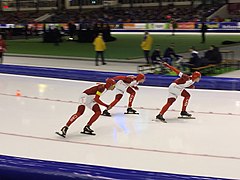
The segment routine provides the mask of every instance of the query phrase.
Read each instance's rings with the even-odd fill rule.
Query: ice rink
[[[126,94],[119,104],[111,110],[112,117],[101,117],[93,124],[92,129],[96,132],[96,136],[85,135],[80,133],[92,114],[92,110],[86,109],[85,114],[72,124],[65,139],[55,134],[68,120],[71,115],[76,112],[79,97],[82,91],[91,86],[97,82],[90,82],[55,79],[23,76],[0,74],[0,112],[1,116],[0,139],[0,154],[5,155],[63,162],[71,162],[85,164],[160,172],[164,172],[191,175],[236,179],[240,179],[240,92],[234,91],[199,90],[188,90],[192,96],[187,110],[197,119],[182,120],[177,118],[181,108],[182,98],[180,97],[165,115],[166,124],[153,121],[166,101],[168,92],[166,88],[140,86],[133,107],[139,111],[140,115],[124,115],[129,94]],[[114,98],[115,92],[107,92],[102,96],[102,100],[108,103]]]

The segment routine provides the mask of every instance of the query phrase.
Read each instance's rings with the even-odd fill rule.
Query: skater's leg
[[[84,105],[80,105],[79,107],[78,105],[78,109],[76,113],[72,115],[64,127],[62,127],[61,132],[56,132],[56,134],[61,135],[59,136],[65,137],[68,130],[68,128],[77,118],[83,114],[85,110],[85,106]]]
[[[98,104],[95,104],[92,109],[95,113],[94,114],[90,119],[88,123],[87,122],[87,126],[91,126],[99,117],[101,114],[101,110]]]
[[[171,98],[173,97],[169,98],[168,98],[167,102],[163,107],[160,112],[156,117],[156,119],[158,119],[165,123],[167,123],[163,117],[164,114],[173,103],[174,101],[175,103],[176,98]]]
[[[190,98],[190,94],[185,90],[183,90],[181,94],[181,96],[185,97],[184,98],[182,106],[182,111],[186,111],[187,106]]]
[[[134,88],[128,87],[127,89],[127,93],[129,93],[130,94],[128,106],[130,109],[132,106],[132,105],[136,92],[132,89]]]
[[[184,98],[182,106],[182,110],[180,114],[182,115],[180,116],[189,116],[187,117],[193,116],[187,112],[186,109],[190,98],[190,94],[185,90],[183,90],[181,94],[181,96],[185,97]]]
[[[168,109],[175,101],[177,99],[173,98],[168,98],[167,102],[163,107],[160,112],[160,115],[163,115]]]
[[[80,105],[79,107],[78,105],[78,109],[76,113],[72,115],[66,124],[67,127],[69,127],[77,118],[83,114],[85,110],[85,106],[84,105]]]

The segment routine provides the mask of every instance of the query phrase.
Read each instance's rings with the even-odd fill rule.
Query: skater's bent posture
[[[156,117],[158,119],[166,123],[165,119],[163,117],[164,114],[168,109],[175,101],[179,95],[183,96],[184,98],[182,105],[181,117],[182,116],[186,116],[190,117],[192,115],[188,113],[187,113],[186,109],[190,98],[190,94],[184,89],[187,88],[195,88],[195,86],[193,85],[195,82],[199,82],[201,77],[201,73],[197,71],[193,72],[194,73],[190,76],[184,74],[174,67],[166,63],[164,63],[162,64],[169,68],[181,77],[177,79],[170,84],[169,89],[169,93],[168,97],[167,102],[162,108],[160,112]]]
[[[112,78],[117,81],[115,91],[116,89],[116,94],[115,99],[109,106],[108,108],[103,111],[103,115],[107,116],[111,116],[109,112],[107,111],[109,110],[119,102],[123,96],[123,95],[125,91],[130,94],[127,111],[127,113],[132,113],[133,115],[137,111],[132,108],[132,104],[136,93],[136,91],[134,91],[139,89],[137,85],[140,83],[143,83],[145,80],[145,75],[143,74],[139,74],[136,76],[131,76],[133,75],[125,76],[117,76]]]
[[[106,104],[100,100],[100,97],[102,93],[106,90],[112,90],[116,87],[115,86],[116,83],[114,79],[108,78],[105,84],[99,84],[90,88],[85,90],[80,97],[80,105],[79,105],[76,113],[72,115],[66,124],[61,130],[61,133],[56,133],[58,134],[64,137],[65,137],[68,129],[71,124],[79,117],[84,113],[86,107],[87,107],[95,112],[94,113],[85,127],[84,126],[83,133],[89,134],[93,134],[93,130],[90,127],[99,117],[101,115],[101,111],[99,105],[106,106],[104,107],[108,107],[110,106]]]

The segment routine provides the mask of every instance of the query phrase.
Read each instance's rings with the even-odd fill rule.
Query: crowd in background
[[[169,15],[177,21],[179,22],[194,21],[199,21],[203,17],[207,17],[210,15],[222,6],[222,3],[217,3],[213,5],[205,4],[206,5],[201,4],[195,7],[190,5],[178,6],[171,4],[164,6],[145,7],[145,6],[128,8],[116,7],[110,8],[106,8],[82,10],[76,9],[78,10],[52,10],[51,12],[41,11],[36,12],[34,11],[27,12],[19,11],[15,13],[9,12],[2,12],[0,15],[0,20],[1,24],[8,23],[31,23],[37,18],[47,13],[53,14],[48,18],[43,20],[42,22],[51,23],[66,23],[72,21],[76,23],[87,22],[90,24],[98,22],[115,23],[138,22],[165,22],[169,21]],[[211,21],[223,21],[225,19],[218,16],[212,18]],[[233,20],[239,20],[239,17],[234,16]],[[235,8],[236,12],[240,12],[240,10]],[[234,11],[230,8],[231,13]],[[233,7],[232,5],[228,6]]]
[[[189,21],[198,21],[201,17],[205,17],[212,13],[218,9],[220,5],[218,4],[214,6],[205,5],[201,5],[197,7],[187,6],[174,6],[172,3],[167,6],[158,7],[147,7],[125,8],[119,8],[97,9],[89,11],[83,11],[79,12],[78,10],[56,12],[55,14],[48,19],[44,21],[49,22],[63,22],[70,19],[75,22],[94,22],[98,21],[110,23],[143,22],[165,22],[169,21],[168,16],[169,14],[173,18],[180,22]]]
[[[32,11],[19,11],[12,13],[14,12],[3,12],[3,10],[0,14],[0,24],[25,24],[30,22],[31,23],[35,21],[35,19],[41,16],[42,16],[48,12],[44,11],[40,11],[38,12]]]

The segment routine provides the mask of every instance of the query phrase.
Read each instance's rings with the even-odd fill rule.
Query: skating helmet
[[[106,81],[106,87],[108,90],[111,86],[115,86],[116,83],[114,79],[110,78],[107,78]]]
[[[196,71],[194,72],[193,72],[192,76],[192,80],[194,80],[198,78],[201,78],[201,73],[197,71]]]
[[[145,75],[141,73],[142,74],[138,74],[136,78],[137,81],[144,80],[145,80]]]

